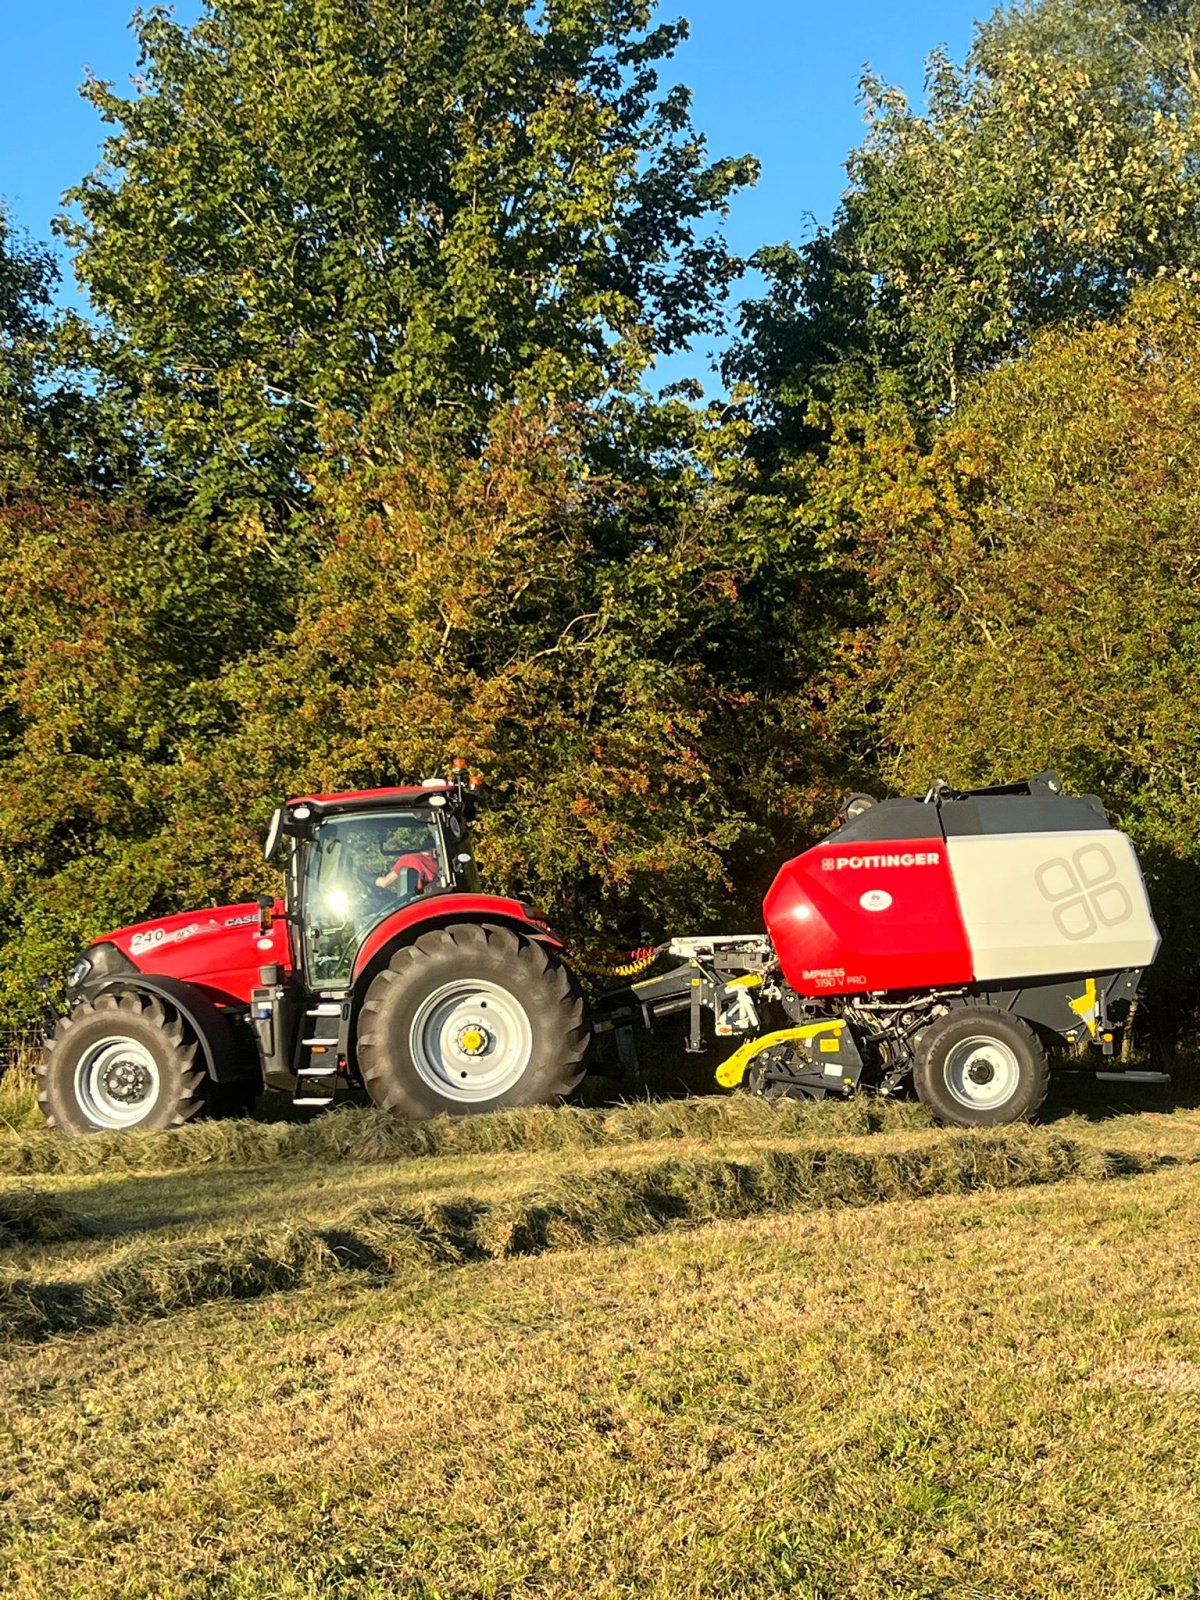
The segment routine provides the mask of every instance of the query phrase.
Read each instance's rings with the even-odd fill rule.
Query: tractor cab
[[[340,1084],[363,1085],[380,1106],[414,1116],[469,1112],[504,1103],[538,1103],[563,1095],[579,1081],[588,1037],[579,989],[560,958],[561,943],[538,913],[524,903],[480,892],[466,833],[476,807],[475,785],[457,761],[448,780],[427,780],[417,787],[303,796],[277,809],[269,828],[264,853],[284,866],[287,896],[282,908],[263,896],[257,947],[266,955],[250,995],[249,1015],[264,1083],[291,1091],[296,1105],[328,1105]],[[286,935],[276,926],[283,908]]]
[[[377,925],[412,903],[476,887],[474,864],[467,843],[467,829],[474,807],[474,794],[464,779],[430,780],[418,787],[309,796],[288,802],[273,816],[264,850],[269,862],[283,859],[287,886],[287,919],[291,929],[292,964],[313,990],[328,991],[348,986],[359,950]],[[272,914],[264,907],[265,932]]]

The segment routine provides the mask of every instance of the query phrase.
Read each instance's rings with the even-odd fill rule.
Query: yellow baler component
[[[1098,1005],[1097,988],[1094,978],[1089,978],[1086,982],[1084,993],[1069,1002],[1070,1009],[1082,1019],[1088,1030],[1089,1036],[1094,1040],[1097,1035],[1097,1025]]]
[[[804,1045],[824,1034],[833,1034],[835,1050],[846,1023],[840,1019],[830,1019],[770,1033],[746,1042],[719,1066],[715,1075],[717,1083],[723,1087],[732,1088],[739,1086],[755,1057],[764,1051],[779,1045],[794,1043]],[[824,1048],[824,1041],[817,1047]]]

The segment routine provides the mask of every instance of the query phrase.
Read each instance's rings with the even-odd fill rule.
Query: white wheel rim
[[[92,1045],[82,1055],[75,1072],[75,1091],[77,1103],[91,1122],[103,1128],[125,1129],[144,1119],[158,1101],[161,1079],[158,1065],[148,1046],[126,1037],[110,1036]]]
[[[1007,1044],[993,1036],[981,1035],[963,1039],[951,1047],[945,1060],[944,1075],[947,1088],[954,1099],[965,1107],[978,1110],[993,1109],[1006,1103],[1016,1093],[1020,1079],[1020,1068],[1016,1054]]]
[[[485,980],[466,980],[443,985],[424,999],[411,1024],[409,1045],[413,1064],[422,1081],[446,1099],[471,1104],[497,1099],[518,1082],[527,1070],[533,1049],[532,1027],[526,1010],[509,991]]]

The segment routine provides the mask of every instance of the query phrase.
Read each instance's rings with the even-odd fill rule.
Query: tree
[[[193,29],[156,9],[137,21],[145,74],[131,100],[96,82],[87,91],[113,129],[102,169],[78,188],[77,269],[102,319],[90,330],[63,318],[55,350],[95,369],[94,398],[105,424],[125,416],[145,456],[135,477],[38,486],[6,508],[0,553],[0,645],[8,669],[0,709],[0,1008],[11,1023],[35,1012],[35,975],[61,970],[80,941],[136,917],[261,888],[254,834],[282,793],[435,771],[464,746],[483,760],[496,800],[480,849],[495,881],[540,894],[572,925],[595,932],[607,911],[630,936],[685,909],[729,908],[736,864],[760,861],[772,779],[796,816],[804,809],[796,759],[810,732],[785,724],[794,655],[811,660],[811,635],[762,625],[792,568],[771,516],[724,526],[716,514],[733,435],[677,398],[650,405],[640,385],[647,364],[713,324],[737,263],[708,228],[754,163],[708,160],[682,89],[660,91],[657,70],[683,36],[683,24],[653,26],[650,0],[555,0],[534,11],[511,0],[212,0]],[[755,775],[746,740],[766,728],[769,763]]]
[[[926,421],[957,401],[966,380],[1025,347],[1039,328],[1118,314],[1136,283],[1167,275],[1191,281],[1200,268],[1200,153],[1196,7],[1167,0],[1044,0],[997,11],[980,28],[962,69],[938,51],[928,61],[926,110],[914,111],[901,93],[867,77],[863,86],[870,131],[848,164],[851,182],[833,224],[801,247],[763,250],[756,261],[769,275],[769,292],[743,312],[743,338],[728,362],[729,375],[758,385],[765,450],[803,448],[813,442],[813,404],[844,413],[897,404]]]
[[[488,782],[477,852],[488,883],[534,899],[586,945],[636,944],[690,926],[745,927],[785,848],[831,814],[829,748],[805,691],[819,664],[824,579],[776,520],[731,515],[725,487],[742,435],[681,405],[670,436],[690,428],[697,465],[658,496],[592,466],[594,418],[579,408],[510,408],[490,421],[486,456],[385,409],[368,419],[326,418],[308,536],[321,554],[294,618],[230,663],[225,647],[240,613],[264,609],[244,592],[256,579],[271,592],[269,546],[248,550],[232,525],[223,535],[83,501],[67,515],[10,517],[0,580],[6,596],[10,737],[0,756],[0,1007],[11,1022],[36,1012],[35,976],[62,971],[85,938],[155,911],[250,895],[265,887],[258,832],[281,795],[422,777],[467,752]]]
[[[1156,975],[1156,1006],[1164,1033],[1197,997],[1195,902],[1200,889],[1200,729],[1194,711],[1200,664],[1200,299],[1174,285],[1139,291],[1122,319],[1081,332],[1044,332],[1026,357],[994,371],[926,446],[911,429],[882,429],[833,451],[816,494],[838,513],[845,560],[868,573],[872,611],[842,651],[841,715],[872,731],[883,772],[898,788],[915,793],[937,776],[962,786],[1055,768],[1073,790],[1099,793],[1139,844],[1167,944]]]
[[[35,479],[46,417],[45,400],[39,392],[43,353],[49,332],[49,310],[59,273],[51,255],[17,236],[4,208],[0,205],[0,506]]]
[[[138,473],[139,453],[119,404],[112,406],[106,386],[90,366],[91,336],[84,336],[79,318],[56,311],[53,302],[60,275],[51,251],[20,236],[0,204],[0,508],[28,501],[46,500],[84,488],[106,492],[128,484]]]
[[[163,478],[199,510],[225,505],[300,506],[321,408],[362,416],[377,402],[413,418],[437,411],[477,431],[498,404],[519,396],[575,401],[634,390],[648,362],[711,326],[738,262],[701,229],[756,172],[750,158],[709,162],[680,87],[660,94],[657,68],[685,35],[684,24],[651,25],[653,0],[552,0],[536,9],[514,0],[208,0],[203,18],[189,29],[156,7],[136,22],[144,73],[133,99],[93,80],[85,91],[112,130],[101,169],[72,192],[83,221],[65,225],[82,283],[112,332],[97,348],[103,370],[124,385]]]
[[[0,510],[0,841],[0,1019],[12,1026],[37,1016],[35,978],[60,975],[74,950],[106,930],[169,904],[172,895],[200,894],[208,901],[215,879],[200,887],[216,853],[207,841],[238,837],[227,816],[202,816],[192,799],[218,733],[207,707],[208,686],[231,657],[257,645],[267,619],[284,624],[276,603],[275,561],[241,529],[206,530],[150,517],[138,505],[113,497],[59,492],[40,502],[25,499]]]
[[[818,580],[795,563],[784,573],[771,538],[726,515],[719,478],[739,439],[686,413],[703,466],[669,511],[640,488],[591,467],[590,418],[578,409],[511,407],[492,421],[487,459],[448,452],[444,440],[381,415],[353,446],[337,423],[314,502],[328,548],[290,636],[229,674],[222,685],[237,732],[213,767],[258,785],[265,799],[313,785],[338,788],[444,770],[451,754],[466,751],[485,773],[489,791],[478,844],[488,881],[539,900],[568,929],[588,940],[640,942],[694,921],[745,922],[770,878],[779,836],[796,835],[827,795],[814,720],[797,714],[820,636],[803,622],[803,596]],[[774,616],[777,583],[791,590],[792,616]]]

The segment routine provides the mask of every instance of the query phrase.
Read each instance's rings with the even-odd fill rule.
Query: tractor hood
[[[275,904],[279,918],[265,938],[261,935],[258,904],[254,901],[156,918],[111,932],[93,944],[113,946],[141,972],[181,979],[202,989],[218,1004],[247,1004],[262,964],[276,963],[291,967],[283,902]]]

